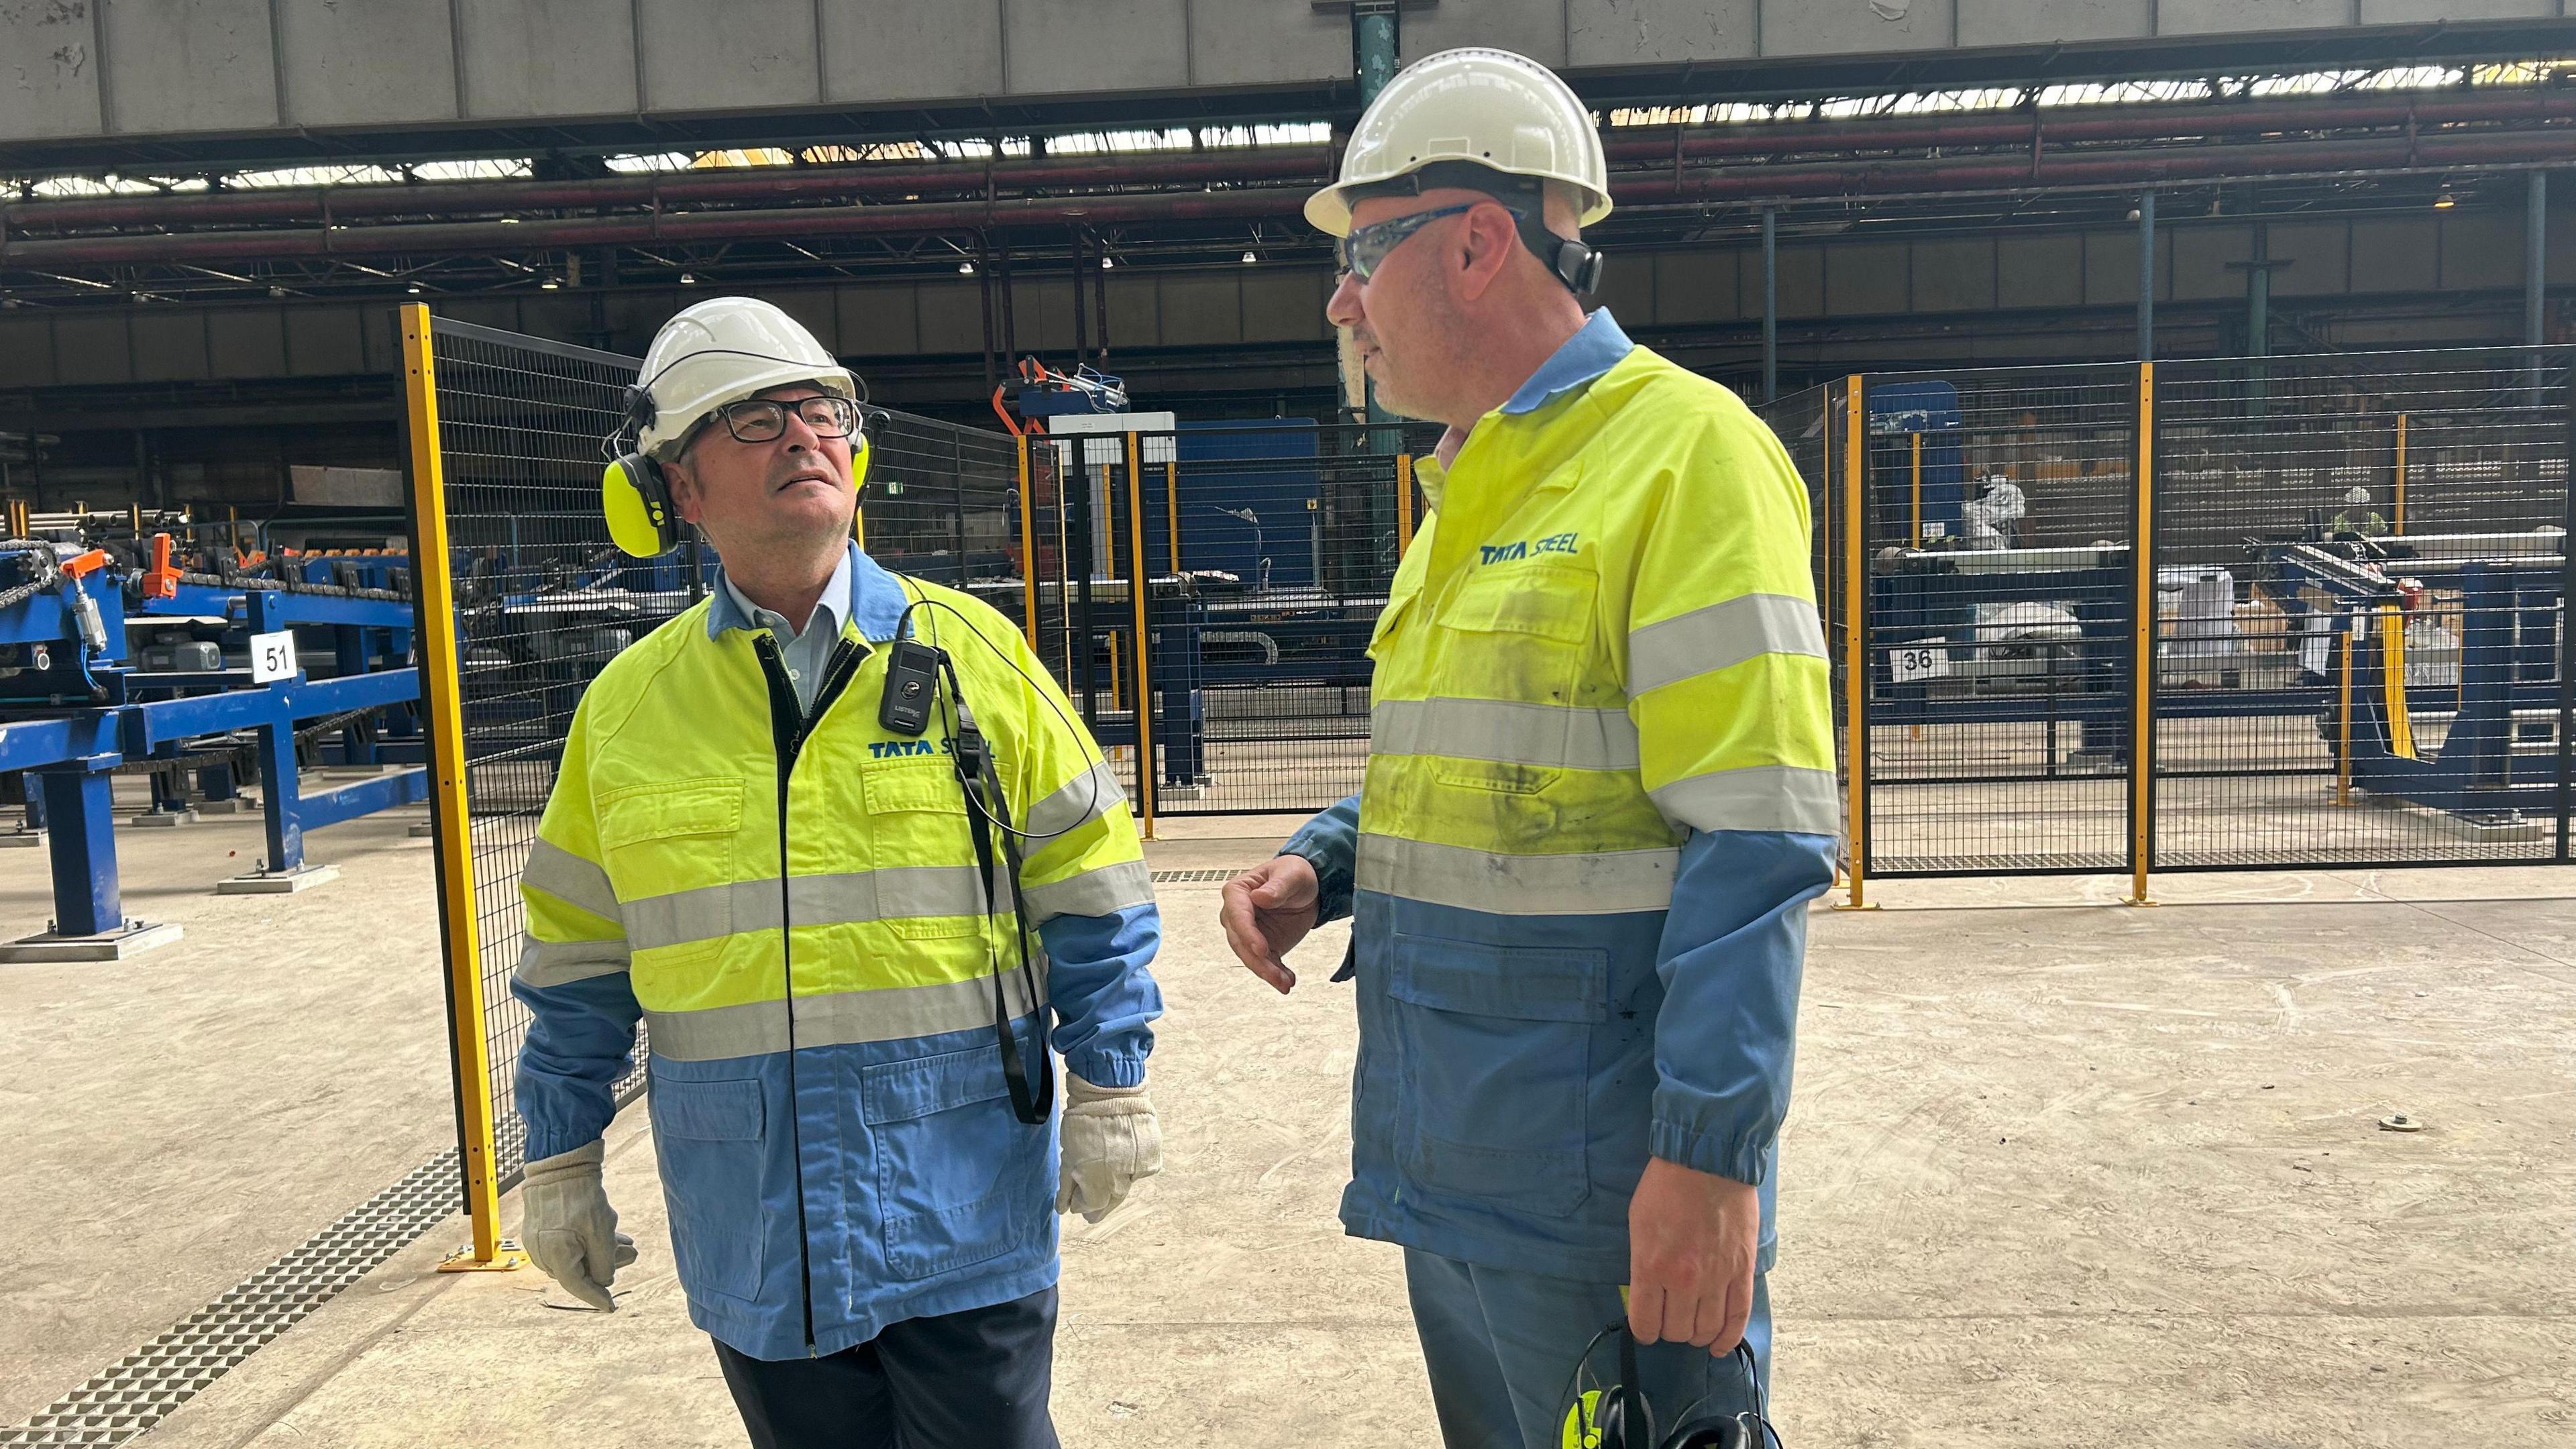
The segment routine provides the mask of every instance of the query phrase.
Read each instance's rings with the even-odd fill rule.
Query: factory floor
[[[1816,912],[1781,1193],[1777,1411],[1791,1445],[2563,1445],[2576,1435],[2576,1240],[2576,873],[2488,869],[2163,877],[2155,910],[2118,907],[2125,881],[2096,878],[1881,883],[1875,913]],[[344,879],[298,898],[214,898],[208,888],[256,849],[256,818],[125,842],[130,910],[184,923],[184,941],[114,966],[0,967],[0,1012],[16,1038],[0,1075],[20,1149],[0,1161],[0,1425],[24,1417],[445,1147],[451,1139],[428,855],[399,814],[322,831],[310,844]],[[1435,1439],[1393,1250],[1341,1236],[1333,1212],[1346,1163],[1351,1004],[1317,969],[1283,1000],[1234,967],[1213,924],[1216,885],[1166,883],[1168,1007],[1153,1071],[1168,1171],[1102,1225],[1068,1224],[1055,1409],[1068,1446],[1431,1444]],[[452,1219],[247,1360],[152,1432],[151,1446],[714,1445],[743,1442],[713,1360],[673,1280],[650,1138],[639,1107],[610,1131],[607,1185],[642,1250],[612,1318],[574,1309],[536,1273],[440,1276],[431,1270],[465,1231]],[[1266,857],[1293,817],[1165,822],[1158,869],[1227,869]],[[43,878],[0,856],[0,931],[42,928]],[[1338,959],[1338,927],[1299,953],[1311,969]],[[2424,1130],[2381,1130],[2400,1111]]]

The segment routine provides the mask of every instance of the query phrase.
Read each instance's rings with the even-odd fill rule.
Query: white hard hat
[[[2371,500],[2370,490],[2363,486],[2356,485],[2347,492],[2344,501],[2349,504],[2368,504]]]
[[[713,297],[684,309],[663,325],[647,350],[637,383],[651,394],[652,416],[638,420],[636,449],[658,459],[669,460],[694,426],[716,408],[776,387],[809,382],[829,392],[860,400],[856,380],[805,327],[770,302],[748,297]]]
[[[1611,212],[1604,151],[1589,111],[1568,85],[1550,69],[1526,57],[1497,48],[1450,49],[1424,58],[1398,73],[1363,113],[1346,148],[1339,180],[1309,196],[1303,214],[1317,228],[1336,237],[1350,233],[1353,194],[1442,163],[1469,163],[1508,175],[1561,184],[1574,191],[1580,225],[1591,225]]]

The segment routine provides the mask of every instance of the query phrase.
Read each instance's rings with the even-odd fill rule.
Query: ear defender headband
[[[668,476],[660,462],[641,449],[640,437],[658,418],[658,408],[649,384],[656,379],[629,385],[623,390],[621,423],[607,442],[612,458],[602,476],[602,511],[613,541],[621,551],[635,558],[654,558],[679,546],[682,525],[671,497]],[[853,484],[863,502],[875,436],[882,432],[891,415],[858,402],[859,424],[851,436]],[[700,355],[692,352],[673,363]]]
[[[1450,161],[1429,164],[1402,176],[1351,191],[1346,199],[1353,203],[1370,196],[1417,195],[1429,190],[1452,187],[1484,192],[1515,213],[1518,234],[1524,245],[1572,292],[1581,297],[1598,291],[1606,262],[1602,252],[1583,242],[1558,236],[1544,225],[1544,180],[1502,172],[1474,162]]]

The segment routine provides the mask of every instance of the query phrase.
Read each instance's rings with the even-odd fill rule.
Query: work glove
[[[1065,1078],[1067,1105],[1061,1117],[1059,1187],[1055,1207],[1059,1213],[1081,1213],[1087,1222],[1098,1223],[1124,1201],[1135,1181],[1158,1174],[1163,1163],[1157,1117],[1141,1083],[1130,1087],[1100,1087],[1068,1072]]]
[[[594,1141],[586,1146],[528,1164],[524,1174],[522,1240],[531,1259],[569,1294],[599,1309],[614,1312],[616,1305],[608,1290],[617,1270],[637,1260],[633,1237],[616,1231],[617,1215],[608,1202],[602,1182],[603,1141]]]

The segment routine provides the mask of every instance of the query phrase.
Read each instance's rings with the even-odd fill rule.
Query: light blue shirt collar
[[[896,627],[909,598],[896,576],[875,563],[853,542],[846,550],[818,601],[817,610],[828,610],[834,637],[854,618],[862,637],[872,643],[883,643],[895,638]],[[758,610],[719,572],[720,586],[710,594],[707,628],[711,641],[727,629],[755,629]]]
[[[1594,381],[1622,360],[1635,346],[1605,306],[1592,312],[1585,325],[1542,364],[1498,410],[1505,414],[1529,413],[1570,391]]]

